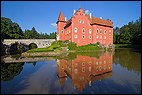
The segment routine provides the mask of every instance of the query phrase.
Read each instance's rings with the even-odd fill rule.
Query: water
[[[69,54],[63,57],[59,57],[47,59],[46,57],[40,59],[45,59],[43,60],[32,62],[25,62],[27,61],[16,63],[9,63],[1,64],[1,93],[4,94],[56,94],[60,93],[61,94],[68,94],[77,93],[82,94],[80,93],[89,94],[137,94],[141,93],[141,53],[132,51],[133,50],[127,49],[116,49],[114,53],[106,52],[82,53],[74,54]],[[3,61],[10,60],[11,59],[7,59]],[[18,61],[22,59],[17,59]]]

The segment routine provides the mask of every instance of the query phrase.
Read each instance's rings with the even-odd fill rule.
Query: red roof
[[[65,22],[65,20],[64,16],[62,12],[60,12],[58,19],[57,23],[58,22],[61,21]]]
[[[91,19],[90,18],[90,16],[89,15],[85,15],[89,18],[87,19],[90,20],[90,25],[91,24],[96,24],[108,26],[113,27],[113,23],[109,20],[105,20],[98,18],[92,16]]]

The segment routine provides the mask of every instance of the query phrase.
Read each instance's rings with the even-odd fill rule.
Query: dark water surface
[[[75,54],[69,54],[65,57],[55,58],[51,60],[38,61],[34,62],[29,62],[23,61],[25,62],[7,63],[1,63],[1,93],[4,94],[21,94],[19,93],[26,94],[46,94],[50,93],[50,94],[54,93],[56,94],[60,93],[63,94],[70,93],[68,94],[76,93],[105,94],[103,93],[112,94],[110,93],[119,94],[137,94],[141,93],[141,53],[132,51],[133,50],[127,49],[116,49],[114,53],[106,52],[81,53]],[[6,60],[10,60],[12,59],[8,59]],[[17,59],[20,60],[22,59]]]

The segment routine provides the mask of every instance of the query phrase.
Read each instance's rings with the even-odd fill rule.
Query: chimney
[[[102,17],[99,18],[102,19]]]
[[[77,11],[75,9],[73,14]]]
[[[90,14],[90,19],[91,17],[91,12]]]
[[[65,16],[65,20],[66,22],[66,18]]]

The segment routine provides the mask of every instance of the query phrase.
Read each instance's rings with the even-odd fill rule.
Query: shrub
[[[71,41],[68,45],[68,49],[71,50],[76,50],[77,47],[76,43],[72,42]]]

